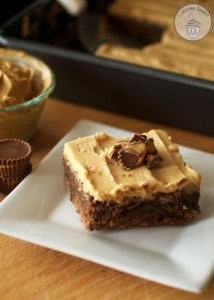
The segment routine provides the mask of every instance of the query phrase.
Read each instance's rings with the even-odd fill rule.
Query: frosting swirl
[[[84,183],[84,191],[100,201],[113,200],[120,202],[133,197],[139,197],[145,199],[152,199],[156,197],[158,193],[172,193],[184,189],[191,190],[198,189],[200,185],[200,174],[189,165],[184,162],[177,146],[173,144],[166,131],[153,129],[146,133],[134,135],[131,139],[113,137],[101,132],[96,134],[70,141],[65,143],[63,151],[63,156],[66,162],[75,173],[79,181]],[[147,162],[147,155],[149,161]]]
[[[5,107],[15,105],[29,100],[38,95],[40,91],[39,90],[36,78],[37,76],[35,70],[31,67],[18,61],[0,58],[0,107]]]

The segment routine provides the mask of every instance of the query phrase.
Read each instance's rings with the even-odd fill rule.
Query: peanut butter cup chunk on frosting
[[[70,198],[79,214],[86,230],[94,230],[137,227],[141,226],[185,224],[194,220],[200,213],[199,201],[200,191],[200,174],[184,161],[179,151],[172,151],[173,144],[167,133],[162,130],[150,130],[149,132],[133,135],[129,138],[119,138],[100,133],[70,141],[64,144],[63,154],[65,181],[70,193]]]
[[[162,160],[160,156],[159,156],[155,147],[154,142],[152,138],[147,139],[147,136],[142,134],[134,134],[129,140],[125,141],[120,141],[116,143],[110,151],[108,157],[117,161],[121,163],[124,168],[128,170],[141,166],[143,164],[150,169],[156,167]]]

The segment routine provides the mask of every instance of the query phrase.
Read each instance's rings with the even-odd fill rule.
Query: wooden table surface
[[[129,275],[122,272],[87,261],[79,258],[13,238],[4,235],[0,235],[0,298],[8,300],[13,299],[52,299],[85,299],[89,300],[128,299],[158,300],[173,299],[173,300],[214,299],[214,278],[205,290],[200,294],[196,294],[187,292],[159,284]],[[30,142],[33,148],[32,162],[34,167],[38,165],[40,161],[72,126],[80,119],[86,118],[105,123],[135,132],[139,132],[146,131],[152,128],[159,128],[166,129],[176,143],[196,148],[207,152],[214,153],[214,138],[150,122],[135,119],[115,114],[60,101],[50,98],[43,112],[39,123],[38,130]],[[0,193],[0,200],[4,201],[4,196]]]

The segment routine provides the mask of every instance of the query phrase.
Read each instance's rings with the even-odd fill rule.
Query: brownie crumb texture
[[[68,162],[64,161],[66,184],[70,192],[70,198],[80,216],[82,222],[86,231],[119,229],[139,227],[143,227],[163,225],[182,225],[190,223],[200,214],[200,208],[198,202],[200,194],[199,189],[192,190],[184,189],[175,193],[157,193],[156,197],[152,200],[148,201],[142,198],[137,197],[124,199],[124,204],[118,203],[114,201],[100,201],[96,200],[91,196],[85,193],[82,188],[82,184],[78,181],[77,174],[69,168]]]

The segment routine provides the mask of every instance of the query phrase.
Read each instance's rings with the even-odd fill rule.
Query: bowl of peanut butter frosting
[[[55,78],[54,74],[48,65],[41,60],[22,51],[2,48],[0,48],[0,139],[9,138],[18,138],[28,140],[32,137],[36,130],[40,116],[44,108],[47,97],[53,92],[55,85]]]

